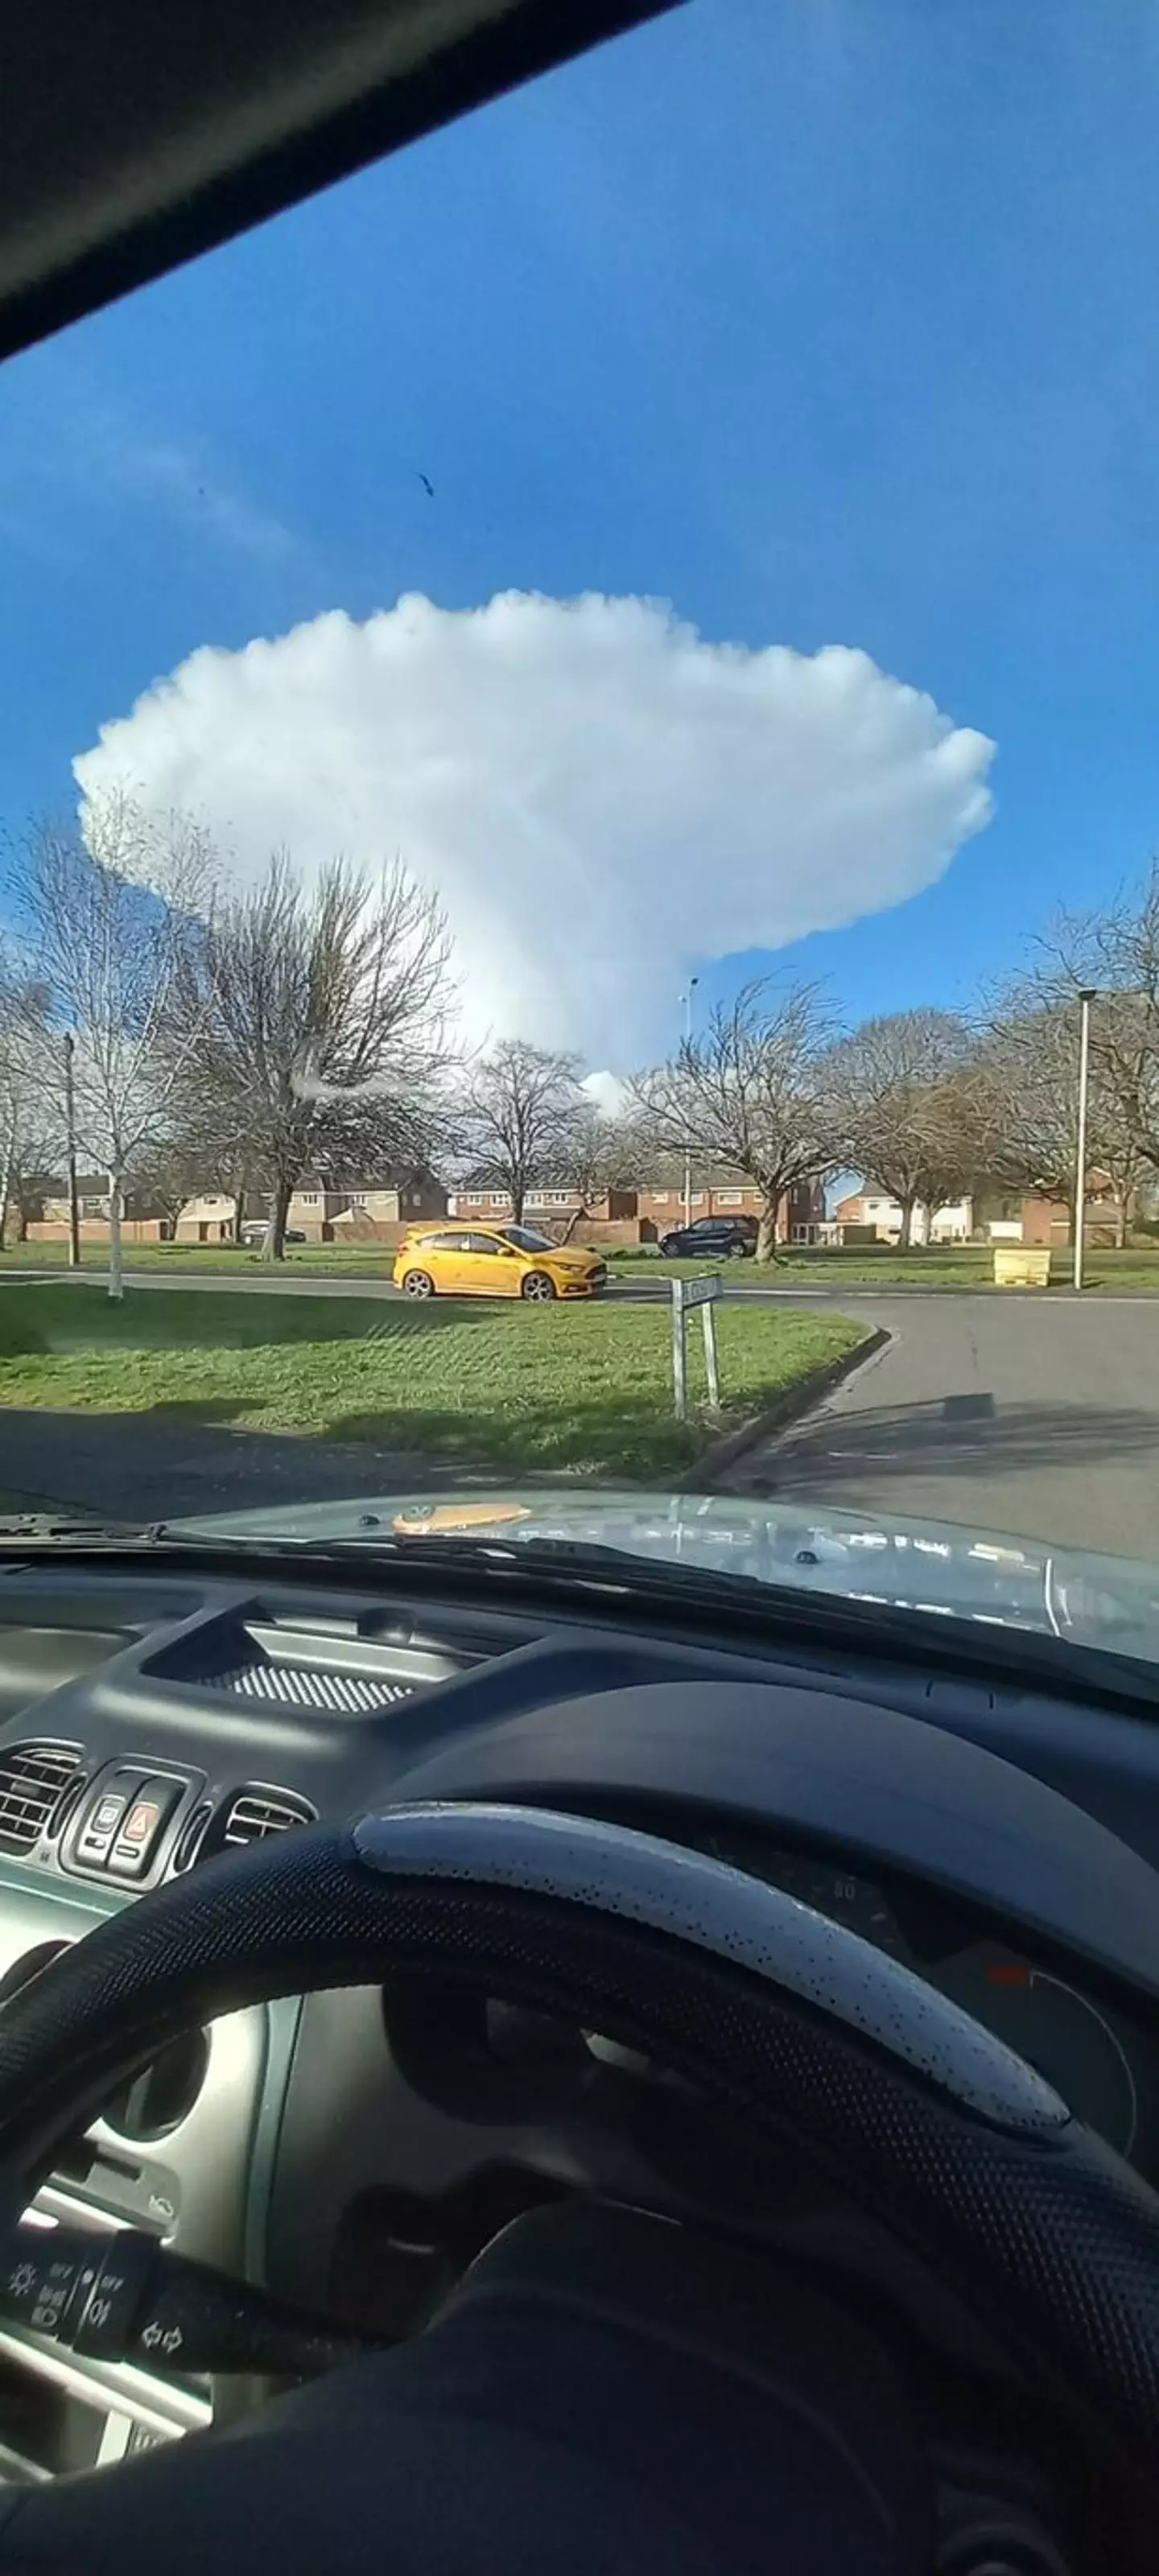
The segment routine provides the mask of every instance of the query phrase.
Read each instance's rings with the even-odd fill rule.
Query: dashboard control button
[[[142,1782],[117,1832],[108,1865],[112,1875],[129,1878],[139,1877],[147,1872],[164,1829],[183,1792],[183,1783],[176,1780],[154,1778]]]
[[[76,1843],[77,1858],[85,1865],[95,1868],[103,1867],[138,1787],[140,1774],[117,1774],[114,1784],[99,1791],[84,1818]]]

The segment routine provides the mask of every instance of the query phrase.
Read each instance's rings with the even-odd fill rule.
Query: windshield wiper
[[[26,1543],[73,1543],[81,1541],[109,1545],[149,1544],[160,1526],[131,1523],[112,1523],[63,1509],[56,1511],[39,1509],[0,1513],[0,1553],[8,1540]]]

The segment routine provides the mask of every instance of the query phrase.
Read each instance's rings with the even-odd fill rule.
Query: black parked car
[[[757,1227],[751,1218],[699,1218],[660,1237],[660,1252],[667,1257],[700,1255],[725,1259],[751,1256],[755,1250]]]

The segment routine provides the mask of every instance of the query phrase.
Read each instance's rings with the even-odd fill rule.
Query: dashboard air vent
[[[0,1752],[0,1851],[18,1853],[32,1849],[54,1825],[83,1759],[80,1746],[32,1741]]]
[[[278,1788],[248,1787],[234,1795],[228,1805],[220,1832],[215,1838],[215,1848],[225,1849],[246,1846],[271,1836],[317,1822],[316,1811],[308,1801],[292,1792]]]
[[[184,1874],[193,1867],[200,1854],[212,1812],[210,1802],[204,1801],[195,1807],[180,1830],[171,1863],[172,1875]]]

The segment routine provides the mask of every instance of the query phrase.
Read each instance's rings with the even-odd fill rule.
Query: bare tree
[[[973,1045],[968,1023],[957,1014],[932,1008],[920,1008],[869,1020],[837,1043],[827,1062],[826,1073],[844,1163],[897,1200],[901,1210],[900,1247],[910,1248],[914,1211],[921,1206],[932,1216],[936,1208],[961,1194],[977,1175],[968,1071]]]
[[[190,1201],[220,1187],[214,1154],[203,1139],[174,1125],[168,1135],[156,1135],[134,1160],[127,1178],[136,1196],[159,1208],[174,1238],[179,1220]]]
[[[995,1179],[1035,1188],[1074,1205],[1077,1188],[1077,1112],[1079,1017],[1076,1003],[1068,999],[1042,1002],[1041,987],[1033,983],[1010,991],[998,1006],[977,1058],[975,1097],[986,1096],[986,1121],[990,1138],[989,1174]],[[1139,1187],[1153,1167],[1138,1110],[1135,1084],[1122,1085],[1124,1057],[1092,1047],[1088,1096],[1087,1169],[1108,1179],[1114,1200],[1117,1242],[1125,1242],[1129,1213]],[[1107,1011],[1116,1008],[1116,997],[1107,997]],[[1105,1017],[1101,998],[1097,1016]]]
[[[631,1111],[652,1151],[661,1154],[691,1153],[750,1179],[762,1198],[756,1257],[776,1259],[780,1205],[789,1192],[835,1168],[840,1159],[835,1126],[825,1091],[825,1060],[833,1033],[819,986],[760,979],[745,986],[731,1004],[716,1007],[706,1030],[686,1040],[672,1062],[636,1077],[630,1087]]]
[[[1122,894],[1103,913],[1061,913],[1037,942],[1031,971],[1022,992],[1030,1009],[1056,1009],[1066,1016],[1077,1048],[1078,994],[1086,988],[1094,993],[1090,1024],[1091,1094],[1100,1093],[1105,1118],[1132,1138],[1141,1171],[1159,1169],[1159,863],[1156,859],[1138,890]],[[1074,1091],[1073,1072],[1067,1089]]]
[[[570,1123],[558,1160],[558,1182],[574,1191],[575,1201],[567,1220],[563,1241],[570,1240],[578,1224],[604,1202],[612,1191],[635,1187],[642,1177],[644,1147],[634,1123],[624,1115],[603,1115],[590,1100],[583,1099]]]
[[[46,1179],[59,1158],[62,1138],[44,990],[29,979],[15,962],[0,956],[0,1250],[4,1247],[10,1213],[15,1216],[19,1241],[25,1241],[29,1222],[41,1200]]]
[[[461,1134],[471,1185],[501,1189],[510,1198],[513,1220],[522,1223],[528,1191],[546,1183],[558,1184],[565,1176],[584,1114],[575,1057],[537,1048],[524,1040],[504,1040],[474,1066],[469,1078]]]
[[[27,1079],[14,1086],[0,1080],[0,1249],[6,1243],[8,1222],[14,1222],[17,1242],[26,1242],[30,1223],[42,1214],[44,1201],[60,1165],[63,1132],[57,1102],[45,1087]]]
[[[237,1189],[249,1180],[271,1193],[264,1257],[281,1260],[291,1193],[307,1168],[340,1186],[401,1160],[421,1160],[428,1146],[442,1078],[448,1068],[449,943],[441,910],[397,862],[372,881],[340,860],[330,864],[308,892],[285,853],[279,853],[253,888],[218,905],[198,968],[209,998],[185,1066],[184,1089],[193,1095],[207,1140],[233,1138],[240,1149]]]
[[[158,825],[119,795],[87,808],[84,837],[74,828],[43,824],[23,853],[20,894],[33,970],[45,989],[50,1022],[74,1035],[77,1136],[86,1155],[108,1175],[110,1244],[109,1296],[123,1296],[122,1225],[125,1179],[130,1167],[164,1130],[205,1009],[204,945],[214,879],[208,845],[197,826],[177,815]]]

